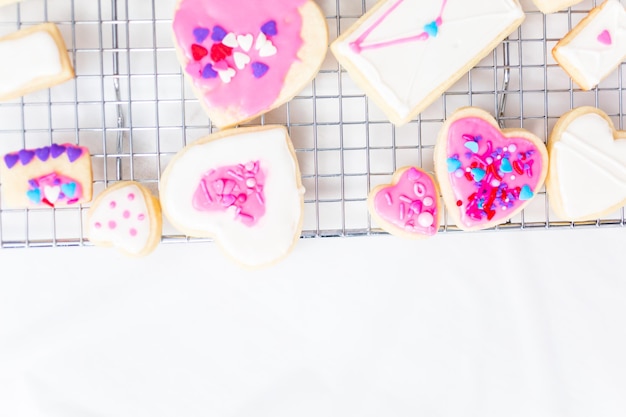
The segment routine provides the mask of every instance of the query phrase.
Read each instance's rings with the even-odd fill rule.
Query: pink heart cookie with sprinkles
[[[257,268],[272,265],[288,255],[300,237],[303,218],[304,195],[298,163],[287,130],[282,126],[267,125],[261,127],[228,129],[201,139],[187,146],[172,159],[163,173],[160,184],[160,195],[164,214],[175,227],[189,236],[212,238],[229,257],[246,268]]]
[[[368,199],[368,207],[371,216],[382,229],[395,236],[411,239],[421,239],[433,236],[438,232],[440,215],[439,192],[436,183],[428,173],[416,167],[408,166],[395,171],[391,184],[378,185],[370,193]]]
[[[91,242],[99,246],[114,247],[126,254],[132,256],[144,256],[152,252],[160,242],[162,226],[162,218],[159,200],[151,194],[149,190],[138,182],[130,181],[124,181],[109,187],[96,198],[89,210],[87,219],[88,229],[88,236]]]
[[[469,231],[490,228],[506,222],[524,209],[543,186],[548,171],[548,155],[545,144],[535,135],[525,129],[500,129],[496,121],[489,113],[474,107],[466,107],[458,110],[448,118],[439,134],[435,149],[435,170],[445,204],[457,226],[461,229]]]
[[[319,7],[311,0],[274,0],[260,1],[238,0],[179,0],[173,20],[173,30],[178,58],[185,73],[191,81],[196,95],[214,124],[221,128],[233,126],[253,119],[287,102],[308,84],[317,73],[326,55],[328,42],[328,33],[326,21]]]

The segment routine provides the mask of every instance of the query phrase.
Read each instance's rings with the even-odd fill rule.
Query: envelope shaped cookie
[[[382,0],[330,46],[337,59],[348,72],[356,84],[372,98],[395,125],[405,124],[434,101],[490,52],[524,20],[525,14],[516,0]]]
[[[488,228],[503,223],[521,211],[543,186],[548,169],[548,154],[544,143],[529,131],[522,129],[510,129],[500,130],[496,121],[489,113],[477,108],[469,107],[459,109],[447,119],[438,137],[435,149],[435,169],[445,204],[458,227],[464,230],[476,230]]]
[[[317,73],[327,52],[328,36],[326,20],[313,0],[276,0],[260,1],[238,0],[179,0],[173,22],[173,28],[177,53],[184,71],[193,84],[194,91],[214,124],[222,128],[235,125],[254,118],[285,103],[301,90]]]
[[[618,209],[626,203],[626,131],[616,131],[610,118],[602,111],[593,107],[581,107],[568,112],[559,119],[552,132],[548,144],[550,159],[550,168],[546,184],[551,207],[560,218],[570,221],[594,220]]]
[[[603,4],[595,8],[561,40],[556,44],[552,51],[553,57],[557,62],[584,91],[592,89],[616,69],[626,56],[626,11],[623,5],[617,0],[606,0]]]
[[[280,125],[226,130],[199,140],[187,146],[169,163],[162,176],[160,193],[163,212],[173,225],[191,237],[213,237],[225,253],[242,265],[252,268],[270,265],[285,257],[299,239],[302,225],[304,187],[302,187],[298,163],[286,129]]]
[[[371,191],[368,198],[369,211],[373,219],[385,230],[389,233],[401,237],[411,239],[420,239],[433,236],[438,232],[440,215],[438,186],[430,175],[417,167],[411,167],[400,168],[394,175],[391,184],[378,186]]]
[[[573,5],[580,3],[583,0],[533,0],[533,1],[540,11],[547,14],[556,12],[562,10],[564,10]]]
[[[57,85],[74,77],[74,73],[65,44],[56,25],[52,23],[46,23],[40,25],[29,27],[0,38],[0,95],[0,100],[10,100],[32,92]]]
[[[96,198],[89,210],[87,219],[88,227],[88,236],[91,242],[99,246],[114,247],[131,256],[140,256],[147,255],[157,246],[160,241],[162,226],[162,220],[159,200],[151,194],[149,190],[139,183],[132,181],[124,181],[109,187]]]

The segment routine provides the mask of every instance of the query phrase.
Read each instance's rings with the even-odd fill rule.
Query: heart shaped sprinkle
[[[83,149],[79,147],[68,147],[67,150],[67,155],[70,162],[74,162],[75,161],[81,157],[83,153]]]
[[[612,38],[610,33],[608,30],[604,30],[598,35],[597,39],[600,43],[608,46],[612,45]]]
[[[256,78],[260,78],[264,76],[267,72],[269,70],[269,66],[263,63],[259,62],[253,62],[251,66],[253,73],[254,77]]]
[[[204,47],[200,45],[194,43],[191,47],[192,56],[195,61],[199,61],[203,59],[203,58],[209,54],[208,50]]]
[[[45,197],[49,202],[54,204],[59,198],[60,193],[61,191],[61,187],[57,186],[44,186],[44,195]]]
[[[39,160],[44,162],[49,159],[50,153],[50,147],[42,147],[44,148],[39,148],[34,151],[36,155]]]
[[[275,20],[272,20],[267,22],[261,26],[261,31],[264,35],[269,36],[276,36],[278,32],[277,31],[277,25]]]
[[[32,160],[35,156],[35,152],[30,150],[23,149],[18,152],[18,156],[20,161],[22,165],[26,165],[32,161]]]
[[[201,27],[197,27],[193,30],[193,34],[195,39],[198,44],[200,44],[206,40],[210,33],[210,29]]]
[[[50,151],[52,158],[56,159],[60,156],[66,151],[66,147],[63,145],[52,144],[50,148]]]
[[[215,63],[219,62],[232,55],[232,48],[222,43],[216,43],[211,47],[210,56]]]
[[[249,56],[243,53],[239,52],[235,52],[233,56],[234,61],[237,68],[241,70],[242,69],[249,63],[250,63],[250,59]]]
[[[213,33],[211,39],[216,42],[221,42],[227,34],[228,33],[225,29],[218,25],[213,28]]]
[[[247,52],[251,49],[254,39],[253,35],[249,34],[245,34],[247,35],[238,35],[237,37],[237,41],[241,49]]]
[[[424,32],[425,32],[431,37],[436,37],[438,34],[439,28],[436,21],[434,21],[424,26]]]
[[[15,165],[19,160],[19,156],[16,154],[8,154],[4,156],[4,160],[6,165],[9,169],[13,168]]]
[[[222,39],[222,43],[226,46],[233,48],[235,48],[239,46],[236,35],[233,32],[229,33]]]

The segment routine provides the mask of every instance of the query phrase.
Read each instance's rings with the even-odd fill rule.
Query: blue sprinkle
[[[41,194],[39,189],[35,189],[27,191],[27,196],[31,202],[38,204],[41,202]]]
[[[478,168],[474,168],[472,169],[471,170],[471,174],[475,181],[478,182],[482,180],[485,176],[486,175],[486,171],[484,169]]]
[[[448,158],[447,161],[447,166],[448,172],[454,172],[462,166],[461,162],[458,159],[454,158]]]
[[[264,76],[269,69],[269,66],[263,63],[259,62],[253,62],[251,65],[252,71],[255,78],[260,78]]]
[[[479,148],[477,142],[469,141],[471,142],[467,142],[463,145],[468,149],[470,150],[474,153],[477,153]]]
[[[201,27],[197,27],[193,30],[193,34],[195,39],[198,44],[202,43],[208,36],[210,32],[210,30],[206,28]]]
[[[263,24],[261,28],[261,32],[265,34],[267,36],[273,36],[277,35],[277,26],[276,21],[272,20],[271,20]]]
[[[500,170],[504,173],[508,173],[512,172],[513,169],[509,159],[505,158],[501,160]]]
[[[533,191],[531,189],[528,185],[524,185],[521,190],[520,193],[519,199],[523,201],[525,201],[531,199],[534,195]]]
[[[209,79],[216,78],[218,75],[218,73],[212,68],[211,64],[207,64],[204,68],[202,72],[202,77],[205,79]]]
[[[432,21],[424,26],[424,31],[431,37],[436,37],[439,29],[436,21]]]
[[[63,194],[69,198],[75,197],[74,196],[76,192],[76,183],[72,182],[70,183],[64,184],[61,186],[61,190]]]
[[[213,29],[213,33],[211,38],[212,40],[217,42],[221,42],[227,34],[226,30],[220,26],[215,26]]]

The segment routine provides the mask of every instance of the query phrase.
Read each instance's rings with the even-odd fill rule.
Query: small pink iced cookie
[[[125,181],[108,188],[95,199],[88,213],[88,235],[91,242],[101,246],[114,247],[131,256],[140,256],[147,255],[160,243],[162,220],[159,201],[141,184],[131,181]]]
[[[161,178],[160,189],[161,201],[164,213],[174,226],[191,237],[213,237],[225,253],[242,265],[252,268],[270,265],[287,256],[300,237],[303,212],[303,189],[296,157],[286,129],[281,126],[264,126],[262,127],[231,129],[208,136],[187,146],[169,163]]]
[[[286,102],[301,90],[317,73],[326,54],[328,34],[325,19],[316,4],[310,0],[272,0],[260,1],[238,0],[179,0],[173,23],[176,49],[185,74],[191,79],[196,94],[205,108],[213,123],[222,128],[250,120]]]
[[[548,154],[544,143],[536,136],[524,129],[506,129],[501,131],[495,119],[488,113],[478,108],[466,107],[458,110],[447,119],[438,137],[435,149],[435,170],[446,206],[458,227],[464,230],[475,230],[489,228],[505,222],[523,209],[542,187],[548,170]]]
[[[391,185],[379,185],[369,193],[368,204],[370,213],[374,220],[386,231],[397,236],[413,239],[418,239],[433,236],[438,232],[440,211],[439,206],[439,193],[435,182],[429,174],[416,167],[405,167],[400,169],[394,174]]]

